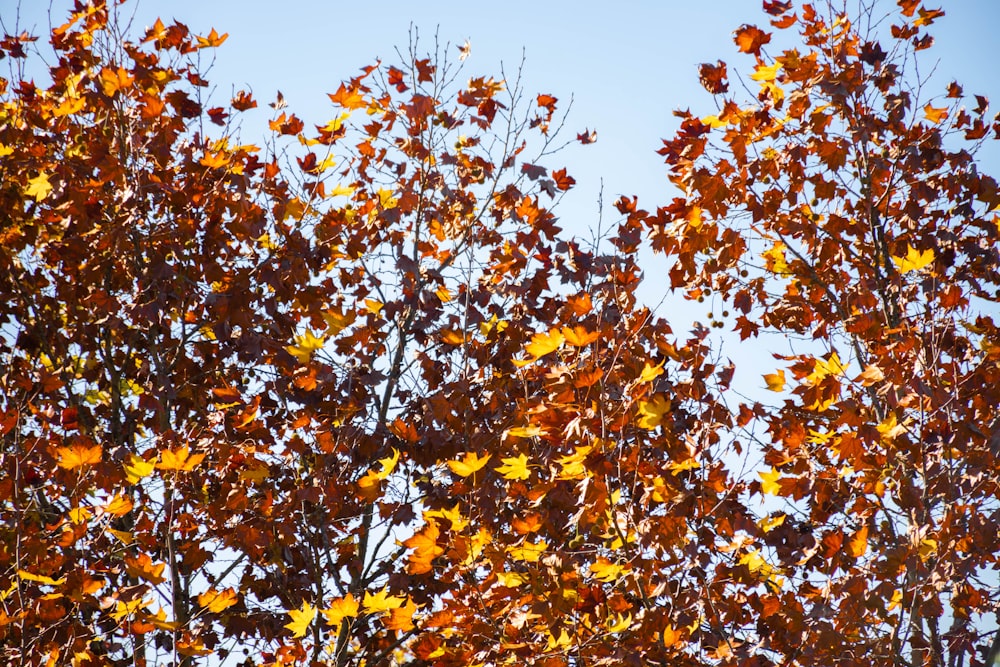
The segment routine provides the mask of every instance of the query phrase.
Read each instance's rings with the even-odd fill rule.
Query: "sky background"
[[[561,108],[574,98],[565,134],[570,139],[585,128],[598,130],[598,143],[586,147],[575,143],[546,163],[551,168],[567,167],[578,183],[556,209],[563,228],[586,237],[598,221],[597,199],[603,182],[606,226],[619,219],[611,204],[621,195],[639,195],[641,207],[650,210],[675,196],[657,149],[676,127],[673,109],[690,108],[701,116],[716,112],[713,100],[698,84],[697,64],[722,59],[728,63],[731,81],[752,71],[752,58],[736,52],[731,33],[743,23],[768,24],[758,0],[603,2],[411,2],[351,3],[328,0],[142,0],[125,5],[135,13],[133,32],[138,35],[158,17],[182,21],[200,35],[212,29],[229,33],[207,77],[217,87],[213,103],[223,104],[234,89],[250,87],[261,106],[244,117],[242,140],[251,144],[262,141],[275,92],[281,90],[291,110],[308,123],[323,124],[336,113],[325,94],[375,60],[396,62],[395,47],[406,50],[411,27],[418,29],[422,45],[431,50],[436,32],[441,44],[449,42],[452,57],[467,38],[472,46],[464,74],[500,77],[501,62],[509,76],[525,58],[523,85],[529,95],[546,92],[559,98]],[[1000,44],[996,32],[1000,22],[1000,0],[941,0],[948,14],[931,27],[936,46],[924,52],[922,72],[934,71],[935,94],[956,78],[968,93],[984,94],[1000,104]],[[61,0],[0,0],[0,18],[9,33],[14,27],[45,35],[49,26],[64,23],[70,1]],[[670,296],[658,309],[681,334],[694,318],[706,321],[707,307]],[[645,257],[646,281],[642,295],[651,306],[660,302],[667,285],[663,264]],[[764,386],[758,373],[774,370],[769,354],[754,355],[761,368],[741,368],[742,384]],[[981,153],[984,171],[1000,174],[999,145]],[[724,344],[727,357],[746,357],[733,338]],[[882,7],[892,10],[893,2],[882,0]],[[848,7],[856,7],[858,0],[847,0]]]

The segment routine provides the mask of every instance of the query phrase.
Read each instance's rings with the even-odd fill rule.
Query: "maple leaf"
[[[914,271],[919,271],[925,268],[933,262],[935,258],[935,254],[933,249],[929,248],[923,251],[919,251],[907,244],[907,253],[905,257],[900,257],[892,256],[891,259],[896,266],[900,273],[905,274]]]
[[[130,576],[143,579],[154,585],[158,585],[164,582],[165,578],[162,576],[166,566],[166,563],[154,563],[149,555],[141,552],[137,557],[126,556],[124,560],[126,569]]]
[[[314,335],[310,330],[306,330],[303,334],[297,335],[294,339],[294,344],[284,348],[297,359],[300,363],[305,364],[309,362],[316,351],[322,349],[325,343],[325,339]]]
[[[217,32],[215,28],[212,28],[209,34],[205,37],[197,36],[196,39],[198,44],[198,48],[212,48],[220,46],[225,42],[229,35],[228,33],[225,33],[220,36]]]
[[[231,588],[227,588],[220,591],[213,588],[210,589],[198,595],[198,604],[213,613],[219,613],[232,606],[238,602],[238,594]]]
[[[526,480],[530,478],[531,474],[529,470],[529,458],[523,453],[515,457],[505,458],[501,459],[504,465],[499,466],[494,469],[506,479],[511,480]]]
[[[350,110],[354,109],[363,108],[367,105],[364,98],[356,88],[352,88],[348,89],[344,84],[341,84],[336,93],[328,95],[331,101],[342,108]]]
[[[47,198],[53,188],[50,182],[48,175],[43,172],[28,181],[28,186],[25,190],[26,195],[32,197],[37,201],[41,201]]]
[[[785,371],[780,369],[773,373],[763,375],[768,390],[776,392],[783,392],[786,384]]]
[[[304,601],[299,609],[287,610],[285,613],[291,617],[291,621],[283,626],[291,631],[294,638],[300,638],[305,636],[317,615],[317,609],[308,603]]]
[[[446,463],[454,474],[462,477],[466,477],[472,475],[479,470],[483,468],[490,459],[493,454],[486,454],[483,458],[474,452],[466,452],[461,460],[451,460]]]
[[[436,557],[444,553],[444,549],[438,545],[437,541],[440,536],[440,531],[436,523],[431,521],[420,531],[403,542],[403,546],[414,551],[409,555],[407,570],[410,574],[424,574],[432,571],[433,567],[432,562]]]
[[[538,436],[545,435],[548,431],[537,425],[527,425],[529,426],[515,427],[505,430],[505,437],[524,438],[536,437]]]
[[[123,516],[132,510],[133,506],[132,500],[122,494],[116,494],[103,508],[104,512],[113,516]]]
[[[548,545],[543,539],[536,542],[530,542],[525,540],[519,545],[507,547],[507,551],[515,561],[530,562],[528,563],[538,562],[543,552],[547,549]]]
[[[413,620],[418,608],[411,598],[407,598],[407,602],[402,606],[392,609],[389,613],[388,617],[384,617],[382,621],[383,625],[388,629],[402,632],[406,632],[413,629],[415,625]]]
[[[602,557],[598,561],[590,565],[589,570],[594,575],[596,579],[605,583],[611,583],[619,579],[625,571],[625,568]]]
[[[118,91],[125,89],[131,86],[135,79],[128,71],[121,67],[116,68],[104,67],[100,73],[100,80],[103,92],[110,97],[114,96]]]
[[[198,453],[191,455],[188,446],[183,446],[176,450],[165,450],[160,453],[160,459],[155,468],[162,470],[172,470],[186,472],[192,471],[196,465],[205,458],[205,454]]]
[[[20,579],[27,581],[32,581],[52,586],[62,586],[66,581],[66,577],[62,577],[58,579],[54,579],[48,576],[36,574],[30,572],[22,569],[18,569],[17,574]]]
[[[738,48],[741,52],[759,55],[761,47],[770,42],[771,35],[752,25],[744,25],[734,33],[734,40]]]
[[[526,352],[536,358],[539,358],[556,350],[562,345],[565,340],[564,334],[557,329],[553,329],[546,333],[537,333],[532,336],[530,343],[525,346]]]
[[[664,373],[664,367],[666,360],[662,360],[659,365],[653,366],[646,362],[640,375],[636,382],[640,384],[649,383]]]
[[[592,446],[584,446],[580,447],[575,447],[573,454],[559,458],[556,462],[560,464],[561,468],[559,475],[559,479],[580,479],[589,475],[588,471],[585,464],[586,459],[592,449]]]
[[[923,107],[925,118],[934,124],[938,124],[945,120],[948,116],[948,107],[935,108],[929,103]]]
[[[359,603],[350,592],[347,595],[332,602],[330,606],[322,612],[326,620],[326,624],[332,626],[339,626],[344,618],[354,618],[358,616],[359,610]]]
[[[382,614],[401,607],[404,604],[405,598],[400,596],[393,596],[388,593],[387,587],[383,587],[380,591],[374,594],[370,592],[366,591],[362,604],[363,611],[367,614]]]
[[[852,557],[857,558],[864,556],[868,549],[868,526],[864,525],[852,536],[848,543],[848,551]]]
[[[599,332],[590,332],[583,327],[578,326],[576,327],[564,327],[561,332],[566,342],[572,346],[577,347],[584,347],[599,339],[600,335]]]
[[[100,445],[95,445],[88,447],[82,444],[75,444],[69,447],[59,447],[55,449],[58,457],[58,466],[62,468],[70,470],[89,465],[94,465],[100,463],[103,451]]]
[[[758,525],[763,532],[767,533],[784,524],[787,517],[785,514],[778,514],[778,515],[766,517],[758,521]]]
[[[765,494],[774,495],[780,495],[781,487],[780,481],[781,477],[781,473],[773,467],[769,472],[757,472],[762,481],[761,484],[761,489]]]
[[[661,394],[655,394],[650,401],[643,400],[639,402],[638,413],[638,425],[642,428],[652,430],[661,424],[671,409],[671,404],[669,400]]]

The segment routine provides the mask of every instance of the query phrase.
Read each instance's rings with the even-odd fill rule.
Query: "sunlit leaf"
[[[292,620],[283,626],[292,632],[292,636],[296,638],[304,637],[308,632],[312,623],[315,619],[317,615],[317,609],[308,603],[304,601],[299,609],[287,610],[285,613],[289,615]]]
[[[530,343],[524,348],[528,353],[537,359],[556,350],[562,345],[565,340],[564,334],[557,329],[554,329],[546,333],[538,333],[533,335]]]
[[[334,600],[327,609],[322,610],[327,625],[338,627],[345,618],[354,618],[358,616],[360,604],[353,595],[349,592],[346,596]]]
[[[919,251],[908,245],[907,248],[907,253],[905,257],[900,257],[892,256],[892,260],[901,274],[905,274],[914,271],[920,271],[933,263],[935,256],[933,249],[929,248],[923,251]]]
[[[530,478],[531,474],[529,467],[529,459],[525,454],[521,454],[516,457],[505,458],[501,459],[504,465],[499,466],[494,469],[506,479],[511,480],[526,480]]]
[[[213,613],[219,613],[232,606],[238,602],[238,594],[231,588],[227,588],[220,591],[212,588],[197,596],[198,604]]]
[[[762,481],[761,486],[762,491],[766,494],[773,495],[780,495],[781,485],[780,486],[781,473],[773,468],[767,472],[757,472]]]
[[[492,456],[492,454],[487,454],[481,458],[476,452],[466,452],[462,459],[448,461],[447,464],[450,470],[455,474],[462,477],[466,477],[472,475],[485,466]]]
[[[366,591],[362,604],[363,611],[367,614],[381,614],[401,607],[404,603],[405,597],[395,596],[389,594],[386,587],[374,594]]]

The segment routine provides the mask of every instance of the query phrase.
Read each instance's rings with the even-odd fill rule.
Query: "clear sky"
[[[419,29],[422,42],[430,49],[436,31],[442,43],[462,44],[468,38],[473,48],[465,70],[469,75],[499,75],[501,61],[510,74],[525,56],[524,83],[528,93],[548,92],[558,97],[562,106],[574,97],[567,138],[586,128],[598,130],[598,143],[586,147],[575,144],[551,160],[550,168],[567,167],[578,183],[556,211],[566,229],[584,235],[597,222],[597,196],[603,179],[606,223],[618,219],[611,205],[620,194],[640,195],[640,205],[650,210],[675,195],[656,150],[677,125],[671,111],[688,107],[703,115],[714,111],[712,98],[698,85],[697,64],[722,59],[729,63],[731,79],[736,70],[750,71],[751,59],[736,52],[731,32],[743,23],[767,24],[759,0],[572,2],[510,0],[505,2],[384,1],[376,3],[327,0],[142,0],[126,5],[136,9],[134,31],[138,34],[158,17],[181,20],[196,32],[207,33],[211,28],[230,33],[209,75],[221,104],[234,88],[251,87],[262,106],[244,120],[244,141],[253,143],[263,136],[269,111],[265,104],[280,88],[292,110],[308,122],[324,123],[334,111],[325,94],[377,58],[394,61],[394,47],[406,48],[411,24]],[[940,0],[948,14],[931,27],[937,45],[925,54],[924,71],[934,70],[940,91],[952,79],[960,80],[967,93],[985,93],[1000,109],[1000,43],[1000,0]],[[8,32],[19,19],[20,27],[43,35],[48,27],[49,0],[23,0],[17,17],[18,0],[0,0],[0,15]],[[660,309],[681,333],[693,318],[705,319],[705,310],[672,298]],[[647,261],[645,297],[654,304],[664,292],[666,280],[656,262]],[[1000,175],[1000,146],[982,154],[985,170]],[[69,0],[53,0],[51,11],[56,26],[64,20]],[[883,8],[892,9],[892,0],[881,0]],[[852,8],[860,0],[843,0]],[[725,354],[737,355],[729,343]]]

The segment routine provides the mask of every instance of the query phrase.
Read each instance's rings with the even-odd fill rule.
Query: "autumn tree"
[[[310,128],[277,95],[261,146],[242,139],[259,103],[247,90],[213,103],[198,56],[226,39],[161,21],[132,37],[113,3],[78,3],[68,22],[48,35],[53,56],[45,85],[25,74],[37,53],[30,34],[4,36],[11,77],[0,81],[0,308],[2,472],[0,482],[0,648],[10,664],[695,664],[977,664],[993,639],[982,618],[996,608],[997,500],[996,330],[989,312],[997,296],[997,183],[978,171],[973,149],[995,133],[982,98],[968,111],[957,83],[933,100],[910,66],[939,12],[905,0],[884,22],[874,6],[856,13],[765,1],[778,36],[798,31],[802,44],[770,55],[771,33],[750,25],[736,31],[737,48],[753,57],[756,100],[740,105],[721,61],[699,72],[720,105],[711,116],[682,114],[681,130],[662,150],[682,195],[652,214],[623,197],[615,233],[586,243],[561,230],[553,208],[575,181],[561,164],[557,99],[523,92],[516,78],[467,75],[462,51],[424,53],[416,40],[398,63],[372,65],[334,88],[330,121]],[[770,331],[799,341],[764,378],[777,400],[739,399],[730,388],[735,372],[706,326],[680,336],[638,299],[637,251],[647,242],[670,258],[669,287],[714,306],[753,350]]]
[[[116,19],[118,4],[78,4],[69,20],[49,35],[54,59],[44,86],[24,75],[35,37],[9,34],[1,47],[14,65],[2,88],[3,249],[0,282],[3,324],[2,623],[3,658],[12,664],[195,664],[205,659],[273,663],[497,662],[516,658],[560,665],[586,655],[609,662],[663,653],[686,625],[698,626],[701,590],[683,585],[693,561],[682,555],[690,530],[718,511],[737,517],[715,429],[730,416],[712,397],[731,372],[716,368],[700,335],[682,344],[634,297],[639,275],[628,240],[615,239],[601,250],[563,235],[550,208],[574,182],[565,170],[540,165],[559,148],[555,97],[527,97],[515,81],[479,76],[457,84],[459,71],[440,52],[367,68],[329,95],[336,111],[327,124],[310,129],[277,97],[264,148],[238,140],[238,119],[258,103],[248,91],[212,107],[197,53],[221,45],[226,35],[195,36],[183,24],[158,22],[134,40]]]
[[[748,506],[761,499],[758,528],[731,538],[735,554],[752,554],[748,570],[771,573],[764,588],[728,608],[724,634],[732,645],[750,645],[758,660],[783,664],[883,664],[936,665],[995,664],[1000,644],[990,626],[998,605],[997,573],[1000,430],[997,388],[998,186],[975,159],[976,149],[1000,134],[985,97],[966,94],[957,82],[939,87],[918,68],[933,40],[928,30],[944,13],[916,0],[895,3],[867,3],[853,14],[846,3],[763,2],[771,27],[744,25],[734,33],[738,50],[753,59],[748,81],[719,62],[700,66],[701,81],[718,103],[712,114],[681,113],[681,130],[660,150],[682,195],[655,214],[630,213],[630,224],[649,231],[653,245],[673,259],[670,287],[734,315],[715,318],[758,348],[768,333],[783,336],[765,381],[775,400],[752,400],[739,407],[736,436],[764,453],[764,467],[746,489]],[[753,90],[757,98],[741,105],[742,88]]]

